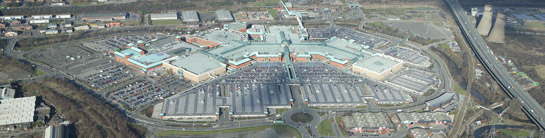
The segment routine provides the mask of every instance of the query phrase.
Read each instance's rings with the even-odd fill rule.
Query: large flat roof
[[[224,64],[214,58],[204,54],[197,52],[187,57],[176,60],[171,63],[174,66],[183,68],[186,70],[195,74],[201,74],[214,69],[224,66]]]
[[[83,19],[84,18],[97,17],[113,17],[124,16],[127,14],[122,12],[120,13],[86,13],[82,14]]]
[[[195,11],[185,11],[183,12],[182,13],[182,17],[184,21],[199,21],[198,13]]]
[[[34,121],[34,114],[36,102],[36,98],[37,97],[34,96],[30,97],[26,97],[10,99],[0,100],[0,113],[0,125],[18,124],[21,123],[29,123]]]
[[[233,20],[233,16],[231,14],[228,10],[219,10],[215,12],[218,19],[219,20]]]
[[[355,63],[354,65],[365,68],[372,71],[377,73],[381,73],[388,70],[397,64],[399,64],[399,62],[382,57],[378,56],[371,56],[371,57],[361,60]]]
[[[177,18],[177,13],[153,13],[149,15],[152,17],[150,18]]]

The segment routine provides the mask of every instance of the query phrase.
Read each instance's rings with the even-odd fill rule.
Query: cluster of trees
[[[363,27],[365,28],[374,31],[386,34],[397,37],[402,38],[404,38],[410,35],[412,36],[408,39],[411,41],[419,43],[423,45],[425,45],[440,41],[443,41],[441,40],[432,40],[428,38],[424,38],[410,34],[411,33],[401,31],[397,28],[393,27],[389,27],[380,22],[376,22],[374,23],[368,24]]]
[[[58,43],[68,42],[78,40],[95,37],[101,37],[110,35],[114,35],[122,33],[124,34],[133,33],[154,33],[158,32],[169,33],[180,32],[176,28],[160,26],[149,26],[145,27],[129,27],[116,29],[104,30],[106,29],[96,30],[90,30],[83,32],[78,33],[74,33],[71,35],[62,35],[50,36],[38,38],[26,38],[19,40],[16,44],[16,48],[25,49],[46,45]]]
[[[145,128],[130,124],[128,118],[123,113],[113,106],[103,100],[101,100],[99,96],[95,96],[81,89],[71,81],[57,78],[46,78],[36,82],[23,82],[20,84],[23,88],[23,92],[35,92],[44,99],[48,101],[53,105],[71,121],[75,123],[76,130],[76,135],[79,137],[114,137],[118,138],[125,137],[131,138],[138,137],[144,137],[146,129]]]
[[[2,69],[4,67],[9,67],[16,68],[32,73],[34,73],[34,69],[29,65],[25,64],[22,62],[18,60],[3,56],[0,55],[0,69]]]
[[[545,42],[545,36],[539,36],[516,34],[506,34],[506,42],[505,44],[499,44],[489,43],[489,47],[494,51],[496,55],[511,59],[514,64],[518,67],[518,69],[526,73],[531,78],[535,81],[539,82],[541,85],[533,88],[529,90],[529,94],[533,97],[545,97],[545,78],[541,78],[537,73],[535,66],[538,65],[545,65],[545,60],[540,60],[545,58],[545,47],[542,46]],[[535,100],[545,107],[545,98],[535,98]]]

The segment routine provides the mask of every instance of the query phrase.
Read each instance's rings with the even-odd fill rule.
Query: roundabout
[[[304,112],[299,112],[292,114],[290,117],[291,120],[298,123],[308,123],[312,121],[313,120],[313,116],[311,114]]]

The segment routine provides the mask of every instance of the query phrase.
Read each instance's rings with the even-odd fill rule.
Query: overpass
[[[523,110],[526,115],[541,129],[545,129],[545,121],[542,119],[545,118],[545,112],[544,108],[523,89],[510,75],[504,67],[494,59],[496,58],[488,47],[486,43],[483,39],[478,33],[476,29],[465,13],[465,11],[460,3],[456,0],[443,0],[447,6],[454,18],[461,31],[472,50],[477,59],[481,62],[483,66],[492,77],[507,94],[510,98],[515,99],[521,98],[520,99],[523,105]]]

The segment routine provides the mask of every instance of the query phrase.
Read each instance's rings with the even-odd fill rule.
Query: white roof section
[[[401,62],[399,62],[382,57],[378,56],[371,56],[371,57],[360,61],[355,63],[356,66],[362,67],[374,72],[379,73],[381,73],[388,70],[396,65],[400,63]]]
[[[176,60],[172,62],[172,65],[183,68],[188,71],[193,73],[197,75],[202,74],[215,69],[225,66],[225,64],[224,64],[210,56],[197,52],[187,57]]]
[[[21,123],[29,123],[34,121],[34,114],[36,103],[36,98],[37,97],[34,96],[30,97],[25,97],[12,99],[0,100],[0,125],[20,124]]]
[[[150,14],[151,18],[151,20],[164,20],[177,19],[177,13],[152,13],[154,14]]]

